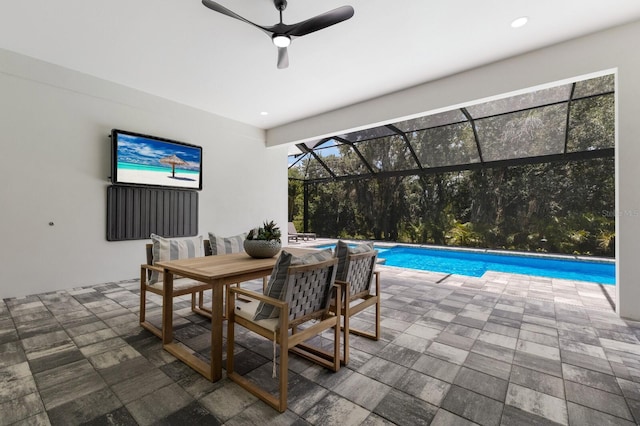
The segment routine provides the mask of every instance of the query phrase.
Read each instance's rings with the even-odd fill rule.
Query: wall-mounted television
[[[113,129],[111,133],[112,157],[112,171],[111,180],[113,184],[138,185],[202,190],[202,148],[198,146],[173,140],[121,130]]]

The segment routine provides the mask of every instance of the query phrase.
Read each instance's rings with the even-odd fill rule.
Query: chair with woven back
[[[328,257],[311,259],[306,257],[298,258],[284,251],[280,256],[269,281],[266,294],[259,293],[235,287],[228,287],[229,316],[227,334],[227,377],[277,410],[283,413],[287,408],[289,351],[304,357],[333,371],[338,371],[340,367],[340,314],[341,296],[334,283],[337,261],[329,252]],[[274,346],[273,373],[276,377],[276,345],[280,346],[280,355],[278,395],[274,395],[249,379],[235,371],[234,360],[235,338],[235,325],[241,326],[272,341]],[[310,345],[307,341],[333,327],[333,353]],[[338,301],[337,311],[333,312],[329,310],[332,292]]]
[[[336,246],[336,256],[339,261],[337,271],[336,285],[340,286],[342,295],[342,305],[340,311],[343,317],[344,343],[342,358],[344,364],[349,363],[349,350],[350,342],[349,335],[353,334],[378,341],[380,337],[380,312],[381,308],[380,285],[380,272],[375,270],[378,252],[374,250],[372,244],[363,244],[351,248],[345,243],[340,240]],[[375,306],[374,328],[373,332],[353,328],[350,323],[352,317],[371,306]],[[375,282],[375,293],[371,290]],[[336,308],[334,303],[332,309]]]
[[[183,257],[195,257],[201,254],[202,239],[198,237],[179,240],[175,239],[166,239],[152,234],[153,243],[146,244],[146,264],[141,264],[140,277],[140,306],[139,321],[141,326],[160,338],[163,338],[163,330],[147,320],[146,313],[147,292],[161,296],[163,305],[167,297],[177,297],[191,294],[191,308],[193,312],[211,319],[211,310],[203,307],[203,291],[211,289],[210,285],[186,278],[178,278],[174,279],[172,294],[165,294],[165,288],[163,284],[163,268],[154,265],[158,260],[154,258],[154,243],[156,251],[160,250],[169,251],[171,246],[173,251],[187,253]],[[196,294],[200,294],[200,302],[196,303]],[[158,256],[161,260],[169,260],[163,252],[165,258]]]

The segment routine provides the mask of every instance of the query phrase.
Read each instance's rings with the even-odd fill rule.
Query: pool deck
[[[533,300],[553,302],[607,311],[615,312],[616,300],[616,285],[605,285],[588,282],[488,271],[483,276],[478,278],[461,275],[416,270],[379,265],[380,270],[395,269],[400,276],[409,277],[443,285],[461,288],[473,289],[494,294],[520,297]],[[317,238],[317,240],[303,241],[297,244],[292,242],[291,246],[301,247],[328,244],[334,244],[338,240]],[[484,250],[473,250],[481,252],[492,252]],[[575,256],[562,256],[575,259]],[[536,258],[543,255],[535,253]],[[559,257],[552,254],[550,257]]]
[[[612,310],[606,294],[598,285],[498,273],[472,278],[381,266],[381,340],[373,341],[352,335],[350,363],[334,373],[294,355],[289,356],[289,409],[282,415],[226,378],[213,384],[162,349],[161,340],[138,325],[139,283],[136,279],[68,289],[61,278],[59,291],[0,301],[0,425],[18,424],[61,425],[89,424],[150,425],[166,424],[283,425],[434,425],[629,425],[640,424],[640,323],[620,318]],[[270,388],[278,388],[271,376],[272,344],[237,327],[236,369]],[[205,358],[210,352],[210,321],[192,313],[188,295],[174,300],[175,338]],[[162,298],[149,294],[146,319],[160,326]],[[352,319],[352,326],[372,330],[375,316],[365,310]],[[261,279],[241,284],[245,288],[261,291]],[[315,343],[329,344],[326,334]]]

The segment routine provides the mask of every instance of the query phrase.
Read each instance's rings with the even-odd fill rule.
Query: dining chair
[[[295,264],[291,254],[283,252],[273,270],[267,292],[275,297],[241,288],[228,287],[229,316],[227,334],[227,377],[277,410],[283,413],[287,408],[288,372],[289,351],[304,357],[335,372],[340,369],[340,317],[341,295],[334,283],[336,271],[337,259],[330,257],[326,260],[309,264]],[[235,325],[241,326],[273,342],[274,348],[273,377],[279,376],[277,396],[260,387],[257,383],[235,371]],[[308,340],[333,327],[333,353],[311,345]],[[330,299],[333,292],[338,302],[336,312],[329,311]],[[280,348],[279,363],[279,373],[276,375],[276,347]]]
[[[380,281],[380,272],[375,270],[378,252],[372,249],[362,252],[336,251],[340,266],[338,273],[339,277],[335,281],[336,285],[340,286],[342,297],[340,311],[343,318],[344,344],[343,348],[342,361],[346,365],[349,361],[349,335],[353,334],[374,340],[380,340],[380,316],[381,304]],[[375,306],[374,328],[373,332],[365,331],[351,327],[351,318],[371,306]],[[331,309],[336,309],[333,303]],[[371,287],[375,284],[375,289]]]
[[[166,294],[163,282],[163,268],[154,265],[153,244],[146,244],[146,259],[147,263],[141,265],[140,276],[140,306],[139,321],[141,326],[160,338],[163,338],[163,330],[149,322],[146,317],[146,312],[147,292],[153,293],[161,296],[163,305],[168,297],[177,297],[189,294],[191,295],[191,308],[193,312],[211,319],[211,309],[204,309],[202,305],[202,296],[200,298],[200,302],[196,304],[196,294],[203,295],[203,291],[211,289],[210,285],[197,281],[186,278],[176,278],[173,282],[173,290],[171,294]],[[161,322],[164,324],[164,317]]]

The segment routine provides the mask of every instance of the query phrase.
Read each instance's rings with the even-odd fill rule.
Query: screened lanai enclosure
[[[362,130],[295,145],[289,157],[289,218],[299,230],[312,231],[324,237],[384,240],[403,242],[614,256],[615,220],[614,146],[615,142],[614,74],[597,77]]]

